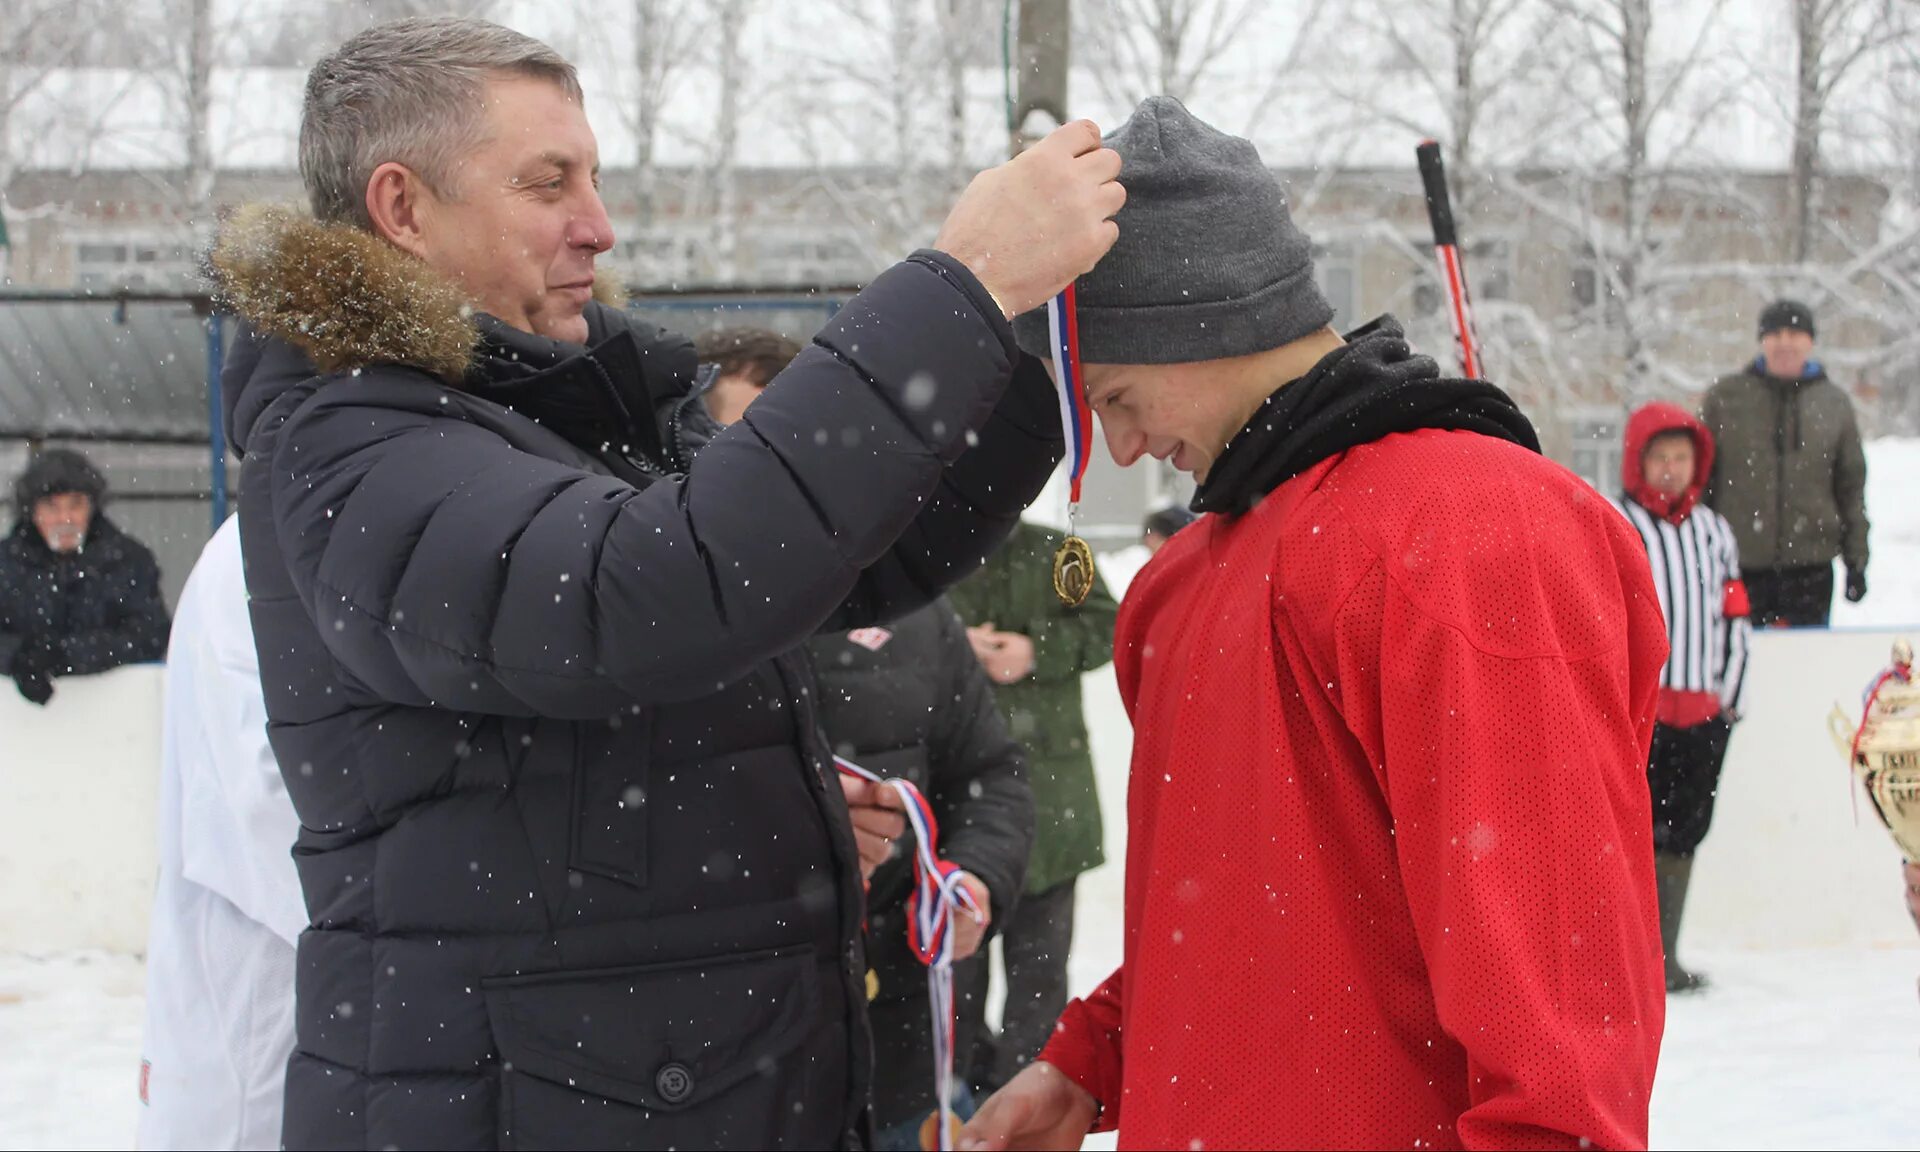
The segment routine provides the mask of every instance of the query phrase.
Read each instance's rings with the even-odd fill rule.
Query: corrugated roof
[[[136,300],[0,297],[0,436],[139,440],[204,441],[208,436],[206,322],[188,299]]]

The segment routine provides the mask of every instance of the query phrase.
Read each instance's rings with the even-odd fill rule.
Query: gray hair
[[[313,66],[306,83],[299,143],[299,166],[315,216],[325,221],[343,221],[371,230],[365,201],[367,184],[378,165],[395,161],[413,170],[438,196],[455,197],[454,178],[460,161],[486,141],[485,83],[500,74],[550,80],[577,102],[583,99],[575,68],[549,46],[505,27],[470,18],[426,17],[387,21],[360,32]]]

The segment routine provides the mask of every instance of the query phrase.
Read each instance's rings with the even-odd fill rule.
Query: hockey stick
[[[1416,150],[1436,251],[1463,375],[1476,380],[1481,374],[1479,342],[1473,326],[1471,305],[1439,142],[1427,139]]]

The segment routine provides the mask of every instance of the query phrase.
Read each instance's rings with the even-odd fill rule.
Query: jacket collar
[[[543,423],[621,471],[621,459],[647,473],[680,466],[662,429],[692,387],[696,362],[690,340],[641,322],[616,304],[624,296],[610,277],[600,277],[587,311],[588,344],[575,345],[520,331],[478,311],[454,281],[364,230],[341,223],[324,223],[289,209],[253,205],[234,213],[209,258],[220,305],[243,318],[247,330],[236,340],[223,373],[228,438],[243,453],[253,425],[276,396],[313,378],[392,364],[417,369]]]
[[[1487,382],[1443,377],[1433,359],[1412,352],[1397,321],[1385,315],[1348,335],[1343,346],[1326,355],[1305,375],[1274,392],[1222,452],[1192,502],[1193,511],[1236,515],[1250,509],[1279,485],[1325,459],[1396,433],[1432,428],[1470,431],[1510,441],[1537,453],[1540,447],[1531,424],[1506,394]]]

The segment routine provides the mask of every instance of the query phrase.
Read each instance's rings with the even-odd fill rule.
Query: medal
[[[1086,541],[1070,534],[1055,554],[1053,569],[1053,587],[1063,604],[1076,608],[1087,599],[1093,585],[1094,563],[1092,552]]]
[[[1064,605],[1078,608],[1090,594],[1095,576],[1092,550],[1085,540],[1073,534],[1083,479],[1090,456],[1092,415],[1080,376],[1080,359],[1075,288],[1071,283],[1048,304],[1051,353],[1059,395],[1063,431],[1069,469],[1068,535],[1054,557],[1053,588]]]

